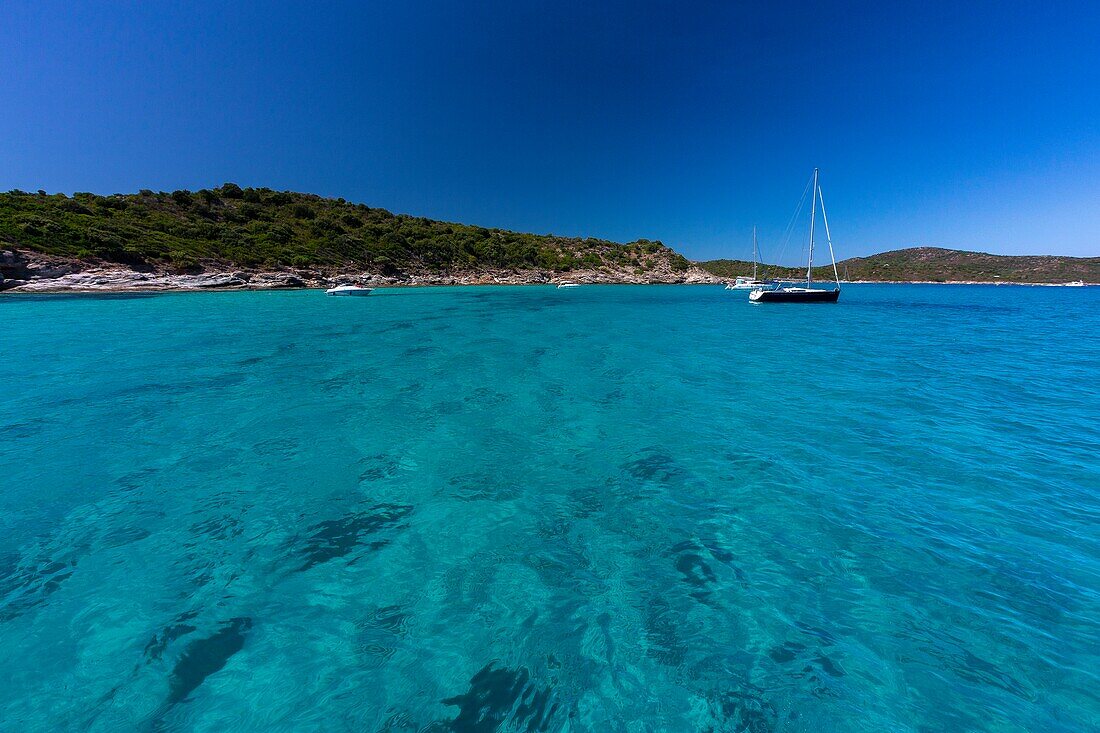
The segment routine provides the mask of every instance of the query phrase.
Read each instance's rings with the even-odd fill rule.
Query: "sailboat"
[[[746,276],[738,276],[733,283],[726,282],[725,290],[750,290],[774,284],[767,281],[759,280],[757,276],[758,266],[758,251],[756,233],[756,228],[754,225],[753,232],[753,276],[750,278]]]
[[[819,170],[815,167],[813,175],[813,195],[809,239],[809,249],[805,287],[792,286],[769,289],[760,286],[750,292],[749,299],[753,302],[824,302],[833,303],[837,302],[840,294],[840,282],[833,251],[827,218],[819,184]],[[818,201],[820,203],[822,216],[836,283],[833,289],[814,288],[812,277],[813,258],[815,242],[815,221]]]

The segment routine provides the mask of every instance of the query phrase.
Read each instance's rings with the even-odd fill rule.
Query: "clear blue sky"
[[[325,3],[9,2],[0,21],[0,189],[106,193],[207,187],[227,182],[319,193],[424,216],[522,230],[625,240],[657,238],[695,258],[749,255],[751,226],[758,223],[765,256],[780,237],[812,168],[819,165],[839,257],[917,245],[947,246],[1006,253],[1100,254],[1100,2],[1037,2],[803,3],[463,2]]]

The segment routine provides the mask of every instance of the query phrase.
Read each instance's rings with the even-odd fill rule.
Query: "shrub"
[[[60,204],[61,209],[74,213],[88,215],[93,214],[93,211],[75,199],[67,199]]]
[[[271,228],[268,237],[273,241],[280,244],[285,244],[291,241],[293,237],[294,231],[291,227],[285,224],[277,224]]]

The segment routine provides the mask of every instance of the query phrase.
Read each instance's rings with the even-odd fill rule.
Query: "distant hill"
[[[28,193],[17,191],[0,194],[0,249],[23,250],[71,260],[119,264],[137,268],[171,268],[181,272],[223,267],[266,268],[331,268],[368,273],[440,273],[514,269],[557,272],[614,270],[617,274],[643,277],[658,268],[667,279],[696,268],[685,258],[657,241],[639,240],[625,245],[602,240],[519,233],[392,213],[384,209],[309,194],[240,187],[229,182],[218,188],[114,195]]]
[[[881,281],[929,281],[938,282],[955,281],[1057,283],[1079,280],[1095,283],[1100,282],[1100,257],[1082,258],[1041,255],[1018,256],[1000,255],[930,247],[921,247],[891,251],[866,257],[851,258],[837,263],[841,279]],[[696,263],[703,269],[719,277],[728,278],[752,273],[752,263],[734,260],[714,260]],[[805,269],[765,266],[768,277],[804,277]],[[814,267],[814,278],[824,280],[833,279],[832,266]]]

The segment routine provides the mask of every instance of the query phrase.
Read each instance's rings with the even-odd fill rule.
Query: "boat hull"
[[[372,288],[338,288],[340,287],[327,290],[325,295],[341,297],[360,297],[370,295]]]
[[[750,294],[750,299],[754,302],[818,303],[837,303],[841,290],[837,288],[832,290],[816,289],[794,290],[758,290]]]

